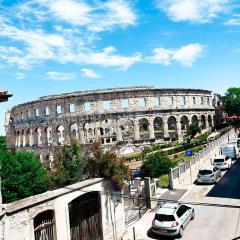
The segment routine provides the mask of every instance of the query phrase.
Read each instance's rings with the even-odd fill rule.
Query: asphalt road
[[[187,240],[225,240],[240,239],[240,159],[234,163],[234,164],[230,170],[224,172],[222,177],[216,185],[198,185],[194,186],[190,192],[182,201],[193,202],[200,205],[195,205],[196,217],[186,228],[182,239]]]
[[[196,215],[195,219],[188,224],[184,231],[184,234],[181,240],[233,240],[240,239],[240,160],[237,160],[230,170],[222,172],[223,176],[216,185],[194,185],[190,192],[181,200],[184,202],[190,202],[194,204]],[[147,231],[148,239],[169,240],[178,238],[161,237],[152,233],[150,227]]]

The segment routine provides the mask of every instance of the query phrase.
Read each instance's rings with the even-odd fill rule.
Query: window
[[[48,116],[50,111],[49,112],[49,107],[45,107],[45,115]]]
[[[153,106],[159,106],[160,105],[160,101],[159,97],[154,97],[152,100]]]
[[[208,96],[207,100],[207,104],[210,105],[210,100]]]
[[[175,219],[174,215],[159,214],[157,212],[155,215],[155,220],[162,222],[169,221],[171,222],[176,220]]]
[[[186,105],[186,98],[184,97],[180,97],[180,106],[182,106]]]
[[[128,108],[129,106],[129,100],[127,99],[123,99],[122,102],[122,107],[124,108]]]
[[[57,105],[56,110],[57,114],[61,114],[62,112],[62,107],[59,105]]]
[[[74,113],[75,111],[75,105],[76,104],[73,103],[69,104],[69,111],[70,113]]]
[[[181,205],[177,211],[176,213],[179,218],[189,209],[187,206],[183,205]]]
[[[38,109],[34,109],[35,116],[38,117],[39,115],[39,110]]]
[[[108,110],[110,107],[110,102],[108,101],[103,101],[102,103],[103,109]]]
[[[84,110],[86,111],[90,110],[90,102],[84,102]]]
[[[23,119],[23,112],[21,112],[21,119]]]
[[[173,97],[168,97],[168,106],[172,106],[173,104]]]
[[[139,107],[145,107],[146,105],[145,98],[139,98]]]
[[[30,118],[31,116],[31,111],[29,110],[27,110],[27,118]]]
[[[193,97],[193,102],[194,106],[196,103],[196,99],[197,98]]]
[[[203,97],[201,97],[201,105],[203,105],[204,101]]]

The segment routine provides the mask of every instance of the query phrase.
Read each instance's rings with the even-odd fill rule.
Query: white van
[[[236,160],[238,158],[239,154],[238,149],[236,144],[227,144],[220,147],[220,149],[221,155],[225,155],[232,159],[232,160]]]
[[[237,139],[232,140],[227,143],[227,145],[235,144],[237,147],[239,152],[240,150],[240,138],[235,138]]]

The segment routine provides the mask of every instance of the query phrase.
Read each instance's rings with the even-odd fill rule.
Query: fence
[[[203,161],[207,159],[210,160],[212,156],[213,155],[218,151],[220,146],[231,140],[235,138],[235,131],[236,130],[232,129],[226,133],[216,140],[208,144],[205,149],[202,150],[198,153],[193,156],[192,160],[183,162],[183,163],[172,169],[170,169],[169,176],[169,183],[171,190],[172,188],[173,190],[175,185],[180,183],[188,176],[186,175],[191,175],[191,179],[192,177],[192,168],[199,168]]]

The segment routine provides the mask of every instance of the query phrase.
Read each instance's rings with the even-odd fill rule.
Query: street
[[[240,239],[240,225],[239,221],[240,215],[240,189],[239,185],[240,181],[240,162],[238,159],[234,164],[230,170],[222,172],[223,176],[216,185],[198,185],[194,184],[189,192],[180,200],[185,203],[192,203],[195,209],[196,215],[195,219],[188,224],[184,231],[183,237],[180,239],[187,240],[227,240]],[[136,235],[136,240],[148,239],[169,240],[178,238],[162,237],[151,232],[151,221],[154,217],[155,211],[147,213],[139,222],[135,227]],[[134,239],[132,238],[123,238],[123,240],[128,239]]]

